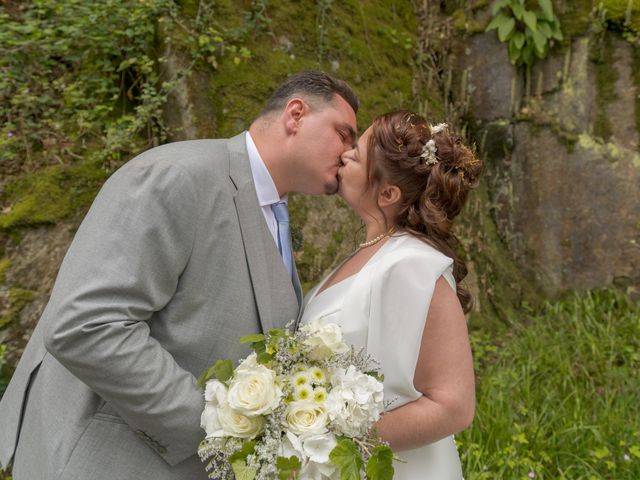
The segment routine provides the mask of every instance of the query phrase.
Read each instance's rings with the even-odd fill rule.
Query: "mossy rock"
[[[33,291],[17,287],[11,287],[8,292],[7,301],[8,305],[0,317],[0,329],[4,328],[18,318],[21,311],[27,304],[34,300],[35,296]]]
[[[93,160],[86,160],[73,165],[59,165],[46,168],[33,173],[28,173],[9,179],[2,201],[5,206],[0,216],[0,229],[8,230],[16,227],[46,223],[55,223],[74,214],[90,205],[98,190],[109,174],[103,167],[101,162]]]

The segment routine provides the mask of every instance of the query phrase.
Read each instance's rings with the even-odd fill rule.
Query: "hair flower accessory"
[[[439,162],[436,156],[437,151],[437,147],[435,142],[432,137],[429,141],[427,141],[423,147],[422,152],[420,156],[423,162],[427,165],[435,165]],[[443,131],[448,125],[444,123],[440,123],[434,126],[430,126],[431,134],[433,135]]]
[[[424,146],[421,153],[420,157],[422,158],[422,162],[428,165],[434,165],[438,163],[438,160],[436,156],[437,148],[434,140],[430,139]]]

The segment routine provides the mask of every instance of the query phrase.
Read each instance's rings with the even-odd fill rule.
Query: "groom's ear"
[[[400,202],[401,198],[401,192],[398,186],[394,185],[387,184],[380,189],[378,196],[378,206],[381,208],[388,207]]]
[[[302,99],[294,98],[287,103],[283,113],[283,118],[285,129],[288,134],[296,134],[300,127],[300,121],[305,114],[308,108],[307,104]]]

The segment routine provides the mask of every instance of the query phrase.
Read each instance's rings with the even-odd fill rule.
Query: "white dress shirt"
[[[250,162],[250,166],[257,194],[258,201],[261,207],[265,220],[275,242],[278,246],[278,228],[276,219],[270,205],[282,201],[287,202],[287,194],[280,198],[275,185],[270,174],[263,161],[249,132],[247,130],[246,135],[246,145]]]

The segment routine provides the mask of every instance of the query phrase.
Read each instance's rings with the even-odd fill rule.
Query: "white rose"
[[[231,408],[244,415],[249,416],[258,416],[272,412],[279,405],[282,395],[282,391],[276,381],[276,375],[274,371],[269,369],[263,365],[256,364],[254,365],[244,364],[237,368],[234,378],[229,388],[227,400]]]
[[[218,413],[218,407],[214,406],[206,402],[204,410],[201,415],[201,427],[205,430],[207,438],[212,437],[223,437],[227,436],[219,420]]]
[[[301,330],[307,332],[309,335],[305,341],[306,345],[311,348],[310,358],[317,360],[328,358],[335,354],[349,352],[349,347],[342,340],[342,332],[339,326],[333,323],[321,324],[317,319],[310,323],[302,327]]]
[[[318,434],[326,432],[326,424],[328,419],[326,411],[323,406],[316,403],[311,400],[301,400],[289,403],[285,415],[287,425],[292,432],[298,434]]]
[[[210,380],[206,383],[204,392],[205,402],[205,408],[201,415],[201,426],[205,431],[207,437],[222,437],[226,436],[219,419],[218,414],[218,408],[222,405],[226,403],[227,388],[224,384],[217,380]]]
[[[241,438],[253,438],[262,432],[265,422],[263,417],[257,416],[248,417],[239,413],[233,409],[227,404],[218,408],[217,413],[219,422],[226,435]]]
[[[213,379],[206,382],[204,395],[205,401],[210,402],[217,406],[221,404],[225,401],[227,393],[227,387],[223,383],[218,380]]]
[[[259,365],[257,361],[257,353],[253,352],[242,360],[234,372],[238,372],[244,370],[251,370],[255,369]]]

